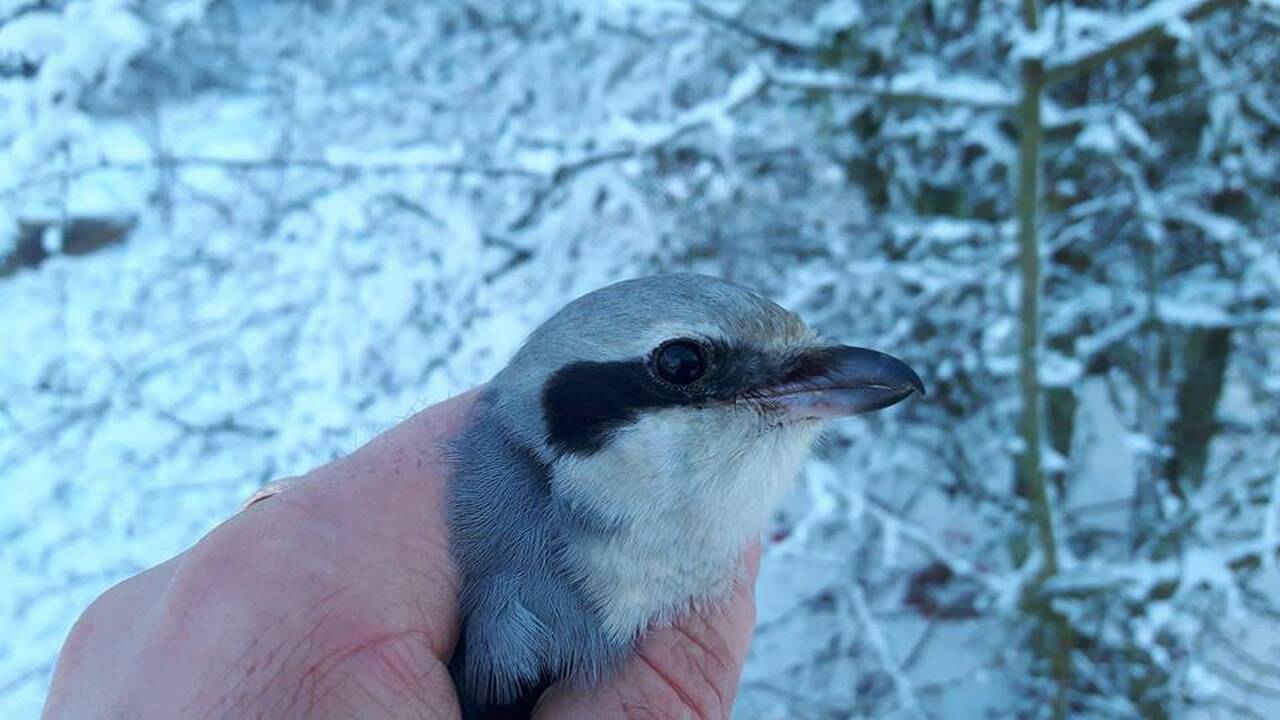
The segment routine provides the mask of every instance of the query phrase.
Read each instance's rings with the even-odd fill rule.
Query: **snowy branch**
[[[1063,52],[1045,58],[1045,85],[1050,86],[1092,70],[1157,40],[1176,36],[1178,25],[1199,19],[1221,8],[1241,4],[1241,0],[1157,0],[1144,9],[1111,24],[1110,29],[1099,37],[1075,40]]]
[[[769,84],[791,89],[867,96],[891,102],[959,105],[987,109],[1008,110],[1016,104],[1016,94],[998,82],[982,78],[961,76],[941,78],[927,72],[906,73],[896,76],[860,81],[838,73],[803,71],[783,71],[771,68],[765,70]]]
[[[625,118],[618,118],[611,128],[584,145],[602,145],[605,149],[586,153],[536,169],[551,181],[533,195],[525,210],[507,225],[508,231],[520,230],[529,226],[536,218],[549,198],[559,186],[585,170],[606,163],[651,153],[690,133],[707,126],[728,122],[730,114],[759,94],[767,84],[762,70],[750,65],[732,80],[728,90],[722,97],[702,103],[669,120],[649,123],[635,123]]]
[[[855,582],[850,587],[849,593],[858,619],[866,634],[867,639],[876,654],[882,668],[891,679],[902,710],[910,716],[924,717],[910,681],[902,671],[902,668],[893,657],[882,627],[873,617],[861,587]]]
[[[955,576],[968,578],[977,582],[988,592],[998,595],[1002,592],[1001,579],[978,571],[970,561],[954,554],[926,530],[898,516],[882,502],[873,496],[868,494],[863,496],[867,503],[866,508],[885,528],[886,533],[892,532],[899,534],[937,562],[943,563]]]
[[[0,198],[12,196],[43,185],[66,182],[103,172],[144,172],[169,169],[212,168],[241,172],[281,171],[298,169],[342,175],[445,174],[455,174],[538,179],[545,176],[537,170],[514,165],[499,166],[457,161],[431,161],[425,162],[384,160],[368,161],[355,160],[335,161],[323,158],[289,157],[274,158],[228,157],[189,155],[185,156],[166,156],[144,161],[120,161],[108,159],[54,170],[27,178],[23,182],[0,189]]]
[[[1140,561],[1124,564],[1082,564],[1062,571],[1043,585],[1042,591],[1052,595],[1070,595],[1091,593],[1121,585],[1131,585],[1144,592],[1162,583],[1220,579],[1232,570],[1265,561],[1265,557],[1280,550],[1280,546],[1260,539],[1218,547],[1201,547],[1189,551],[1181,558],[1159,561]]]
[[[651,152],[687,134],[703,127],[728,121],[729,115],[758,94],[766,85],[766,78],[759,68],[752,66],[739,73],[730,83],[730,87],[722,97],[702,103],[668,120],[648,123],[634,123],[624,118],[618,118],[610,129],[593,139],[593,143],[612,147],[562,162],[550,174],[559,178],[599,163]]]

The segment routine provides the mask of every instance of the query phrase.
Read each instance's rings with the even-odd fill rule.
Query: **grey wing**
[[[554,681],[544,663],[548,641],[545,625],[520,603],[518,594],[502,589],[499,585],[483,586],[489,583],[480,583],[473,589],[480,597],[472,599],[449,669],[458,694],[464,720],[493,720],[530,717],[542,692]]]
[[[484,399],[472,423],[449,451],[454,464],[449,513],[452,549],[462,577],[460,605],[464,629],[450,667],[464,707],[487,708],[520,704],[562,677],[593,681],[625,648],[609,642],[600,631],[593,612],[562,564],[562,547],[582,526],[554,503],[549,470],[531,449],[522,446],[487,410],[493,406]],[[518,717],[520,713],[497,715],[474,712],[469,717],[499,716]]]

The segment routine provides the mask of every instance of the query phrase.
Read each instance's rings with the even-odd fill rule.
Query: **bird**
[[[471,418],[449,448],[448,522],[451,552],[460,575],[461,634],[448,666],[466,719],[529,718],[543,690],[561,680],[585,687],[601,681],[625,659],[646,629],[662,625],[696,603],[713,603],[730,593],[743,548],[762,533],[780,501],[796,481],[825,420],[884,409],[926,389],[918,374],[898,358],[874,350],[825,342],[800,317],[747,287],[706,275],[668,274],[626,280],[590,292],[569,303],[531,333],[509,362],[480,392]]]

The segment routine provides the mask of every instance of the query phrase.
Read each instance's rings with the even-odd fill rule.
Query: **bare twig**
[[[907,714],[918,717],[924,716],[909,679],[902,673],[902,668],[894,658],[882,628],[872,615],[868,606],[860,585],[855,582],[850,585],[849,592],[857,617],[865,632],[867,640],[876,654],[883,669],[889,676],[893,684],[901,707]]]
[[[1258,676],[1269,676],[1275,678],[1280,678],[1280,665],[1258,658],[1240,646],[1239,642],[1229,636],[1221,627],[1219,623],[1213,620],[1208,620],[1205,625],[1209,632],[1209,637],[1218,642],[1225,652],[1234,658],[1234,663]]]
[[[1280,698],[1280,688],[1269,686],[1244,677],[1226,665],[1210,660],[1205,662],[1205,666],[1232,685],[1253,695],[1259,695],[1274,698]]]
[[[184,419],[168,410],[155,408],[156,416],[174,425],[186,433],[193,434],[236,434],[259,438],[270,438],[276,436],[276,430],[269,428],[255,427],[242,424],[233,417],[229,415],[215,422],[195,422]]]
[[[787,54],[813,54],[817,52],[817,48],[799,41],[787,38],[780,35],[753,27],[736,18],[720,12],[697,0],[693,0],[690,5],[694,13],[702,18],[729,29],[746,37],[760,45]]]

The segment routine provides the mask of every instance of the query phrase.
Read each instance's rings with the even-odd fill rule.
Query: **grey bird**
[[[793,485],[825,420],[885,408],[925,389],[919,376],[904,363],[879,351],[824,343],[799,317],[747,288],[705,275],[665,275],[619,282],[574,300],[532,333],[512,360],[482,391],[474,416],[450,450],[453,465],[449,505],[451,548],[461,576],[462,633],[450,667],[466,718],[528,717],[543,689],[561,679],[587,686],[607,676],[647,628],[666,622],[692,603],[713,602],[730,591],[741,550],[762,532],[782,495]]]

